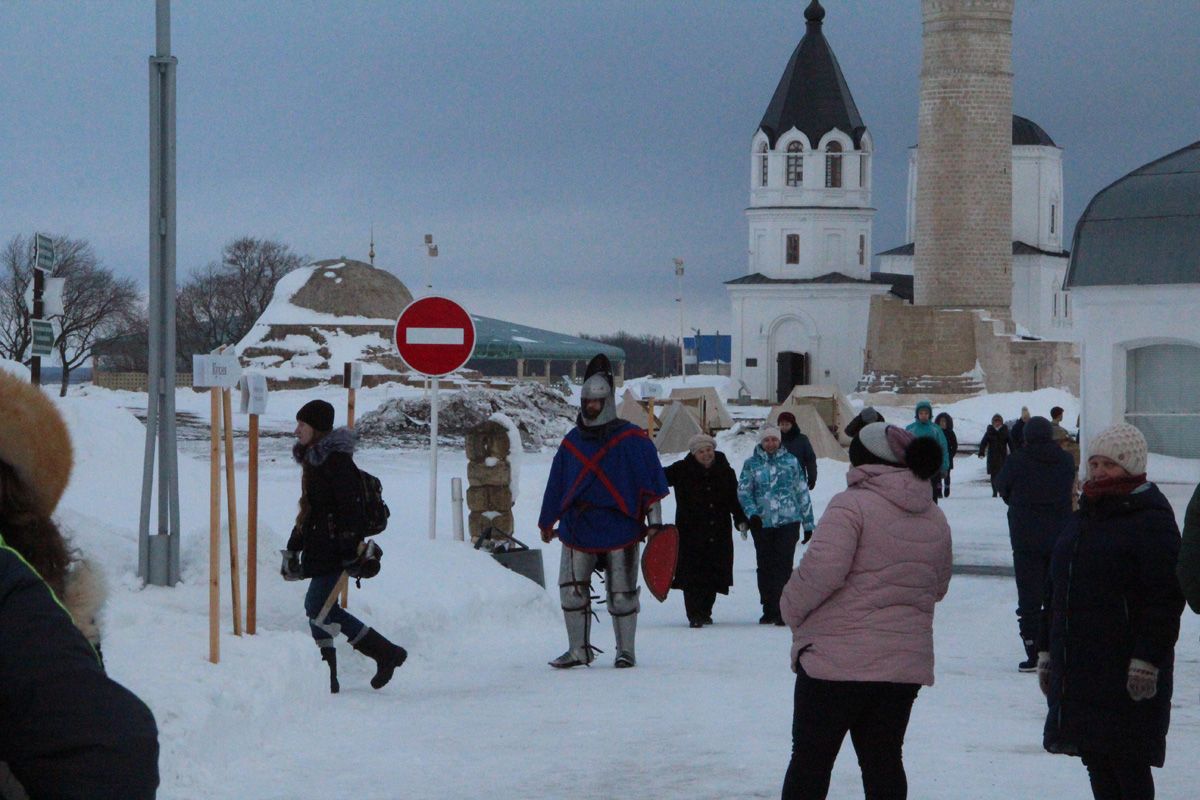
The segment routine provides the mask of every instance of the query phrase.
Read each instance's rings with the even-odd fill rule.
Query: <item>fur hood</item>
[[[0,427],[0,460],[10,465],[37,505],[37,511],[47,517],[51,516],[68,483],[72,467],[72,448],[69,433],[56,406],[40,389],[10,373],[0,370],[0,418],[5,421]]]
[[[342,452],[350,455],[354,453],[357,441],[357,434],[346,426],[335,429],[311,445],[305,446],[298,443],[293,447],[293,456],[296,463],[318,466],[324,463],[333,452]]]
[[[100,643],[99,615],[107,594],[106,585],[102,574],[88,559],[79,559],[67,577],[62,602],[72,617],[75,625],[94,647]]]

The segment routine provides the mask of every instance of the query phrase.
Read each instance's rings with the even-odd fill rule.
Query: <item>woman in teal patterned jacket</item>
[[[738,499],[748,518],[756,549],[758,587],[763,611],[759,624],[784,625],[779,610],[779,598],[794,565],[795,551],[802,528],[806,544],[815,526],[811,500],[803,470],[798,460],[781,445],[781,433],[777,427],[769,425],[760,430],[759,444],[743,465],[738,482]]]

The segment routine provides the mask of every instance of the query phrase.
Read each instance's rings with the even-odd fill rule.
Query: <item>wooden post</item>
[[[228,502],[229,551],[230,555],[232,612],[234,635],[242,636],[242,621],[241,594],[238,537],[237,532],[237,511],[234,452],[233,447],[231,389],[222,389],[222,395],[224,430],[226,479]]]
[[[648,421],[647,426],[648,434],[653,438],[655,426],[655,414],[654,416],[655,400],[653,396],[648,399]]]
[[[356,391],[353,387],[348,390],[347,413],[347,427],[353,429],[355,422],[356,396]]]
[[[219,459],[220,443],[219,439],[220,407],[219,388],[210,388],[211,408],[210,433],[210,536],[209,627],[210,663],[219,663],[219,545],[220,504],[220,472]]]
[[[257,547],[258,485],[258,473],[259,419],[257,414],[250,414],[249,419],[249,448],[247,510],[247,584],[246,633],[253,636],[256,632],[256,601]]]
[[[356,398],[356,391],[349,382],[351,369],[351,363],[345,364],[345,378],[344,383],[348,388],[347,411],[347,427],[353,429],[355,420]],[[344,609],[348,608],[349,592],[349,583],[347,580],[343,585],[339,599],[340,607]]]

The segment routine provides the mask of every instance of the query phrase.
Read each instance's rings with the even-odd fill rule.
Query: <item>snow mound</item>
[[[575,409],[559,392],[539,384],[519,384],[505,391],[470,387],[441,400],[438,423],[439,437],[463,438],[467,430],[499,414],[506,416],[519,434],[523,449],[536,450],[549,445],[556,445],[574,423]],[[356,424],[356,431],[362,440],[409,440],[419,436],[428,436],[430,421],[430,403],[428,398],[398,398],[386,402],[374,411],[364,415]]]

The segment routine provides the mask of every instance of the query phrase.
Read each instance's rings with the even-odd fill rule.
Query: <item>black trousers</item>
[[[1155,790],[1150,764],[1123,759],[1119,754],[1090,752],[1084,752],[1080,755],[1088,771],[1091,787],[1095,800],[1154,800]]]
[[[904,800],[907,796],[907,781],[902,760],[902,747],[912,707],[920,687],[916,684],[877,682],[829,681],[810,678],[801,667],[798,672],[794,697],[793,748],[782,791],[782,800],[823,800],[827,797],[832,769],[845,736],[849,732],[862,772],[862,780],[866,800]]]
[[[799,539],[800,522],[796,522],[773,528],[764,528],[760,531],[752,534],[756,552],[757,570],[757,580],[763,614],[777,620],[780,615],[779,602],[782,591],[790,576],[794,566],[795,552]]]
[[[1018,597],[1017,613],[1019,633],[1024,642],[1036,641],[1046,578],[1048,573],[1051,553],[1047,551],[1027,549],[1013,549],[1013,561]]]
[[[713,589],[706,590],[684,590],[684,596],[685,610],[689,621],[704,621],[711,617],[717,592]]]

